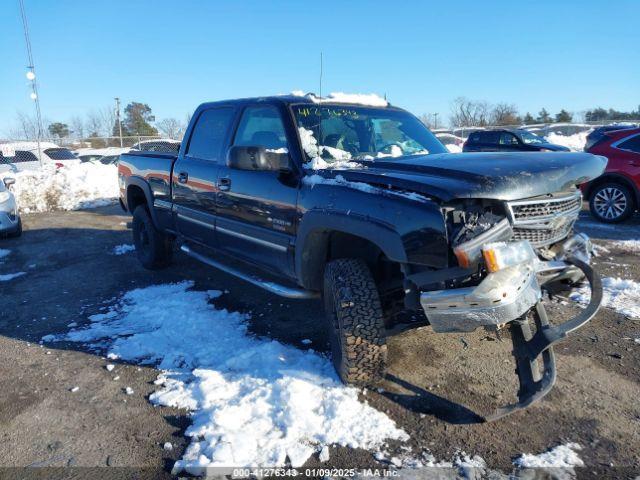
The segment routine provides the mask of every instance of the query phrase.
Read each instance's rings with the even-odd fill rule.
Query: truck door
[[[172,193],[178,231],[188,239],[212,247],[217,246],[215,237],[217,178],[220,165],[224,163],[224,148],[227,144],[236,108],[229,106],[218,106],[203,110],[199,113],[191,132],[184,154],[179,156],[174,165],[172,180]]]
[[[217,207],[218,213],[216,232],[220,248],[233,255],[274,270],[279,273],[290,276],[293,270],[290,248],[295,232],[296,205],[298,189],[297,182],[279,172],[230,169],[226,164],[219,167],[218,178]],[[269,149],[290,149],[280,111],[275,105],[261,104],[247,106],[242,113],[232,144],[244,146],[262,146]]]

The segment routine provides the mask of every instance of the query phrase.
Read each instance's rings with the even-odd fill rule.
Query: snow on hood
[[[94,348],[107,348],[107,357],[157,366],[164,371],[155,383],[162,388],[149,398],[153,403],[192,410],[192,424],[185,432],[192,442],[173,468],[174,475],[183,470],[196,475],[205,473],[207,467],[284,466],[288,457],[292,467],[299,467],[325,446],[334,444],[377,451],[389,439],[404,440],[409,438],[387,415],[358,400],[358,390],[340,382],[329,360],[310,349],[296,348],[268,338],[248,336],[246,322],[248,315],[214,307],[210,301],[222,295],[220,291],[194,291],[192,280],[179,283],[153,286],[129,291],[109,312],[90,316],[91,323],[87,328],[75,329],[64,335],[43,337],[44,341],[60,340],[86,343]]]
[[[390,104],[385,99],[375,94],[352,94],[340,92],[333,92],[325,97],[318,97],[310,93],[305,94],[304,92],[297,90],[290,93],[295,96],[305,97],[316,103],[337,103],[352,104],[377,107],[386,107]]]

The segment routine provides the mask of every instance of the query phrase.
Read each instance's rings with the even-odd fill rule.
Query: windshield
[[[520,136],[522,141],[526,144],[540,144],[547,143],[545,139],[532,133],[528,131],[522,130],[518,132]]]
[[[418,119],[406,112],[397,110],[326,104],[320,105],[292,105],[292,107],[303,147],[309,160],[320,158],[329,163],[340,160],[373,160],[382,158],[388,160],[394,157],[423,154],[444,153],[449,152],[432,133]]]
[[[51,148],[43,151],[47,156],[53,160],[64,160],[77,159],[77,157],[69,150],[65,148]]]

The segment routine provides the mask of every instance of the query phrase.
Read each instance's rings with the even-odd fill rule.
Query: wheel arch
[[[299,283],[307,289],[316,290],[321,290],[324,266],[328,260],[339,258],[360,258],[365,260],[372,268],[381,256],[392,262],[407,263],[407,258],[401,237],[387,226],[368,219],[361,219],[354,215],[317,212],[307,212],[304,217],[298,230],[295,253],[295,268]]]
[[[157,227],[158,223],[155,210],[153,207],[153,196],[149,184],[143,179],[139,177],[133,176],[128,179],[126,189],[126,206],[128,211],[132,214],[135,209],[140,205],[145,205],[155,226]]]

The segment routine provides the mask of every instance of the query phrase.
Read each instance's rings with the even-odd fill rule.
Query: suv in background
[[[40,142],[40,146],[35,142],[14,142],[0,145],[0,172],[15,172],[40,168],[40,157],[43,165],[53,164],[58,168],[82,162],[70,150],[49,142]]]
[[[559,145],[550,143],[544,138],[523,129],[500,129],[498,130],[481,130],[472,132],[463,146],[463,152],[486,152],[509,151],[554,151],[559,152],[570,151],[569,148]]]
[[[640,125],[636,124],[626,123],[621,123],[617,124],[614,124],[602,126],[596,128],[587,135],[584,150],[586,152],[600,140],[605,136],[607,132],[627,129],[631,129],[638,128]]]
[[[597,220],[608,223],[617,223],[623,221],[633,214],[640,204],[640,128],[607,131],[586,151],[590,153],[607,157],[609,161],[604,174],[596,180],[581,187],[588,199],[591,213]]]

